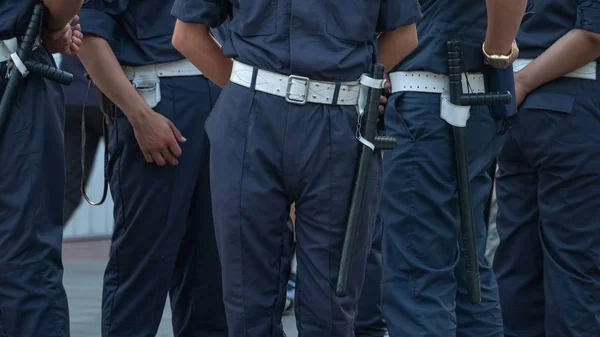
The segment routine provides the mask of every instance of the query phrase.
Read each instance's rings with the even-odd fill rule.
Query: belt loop
[[[251,90],[255,90],[256,83],[258,72],[258,68],[254,67],[253,66],[252,80],[251,78],[250,88]]]
[[[333,105],[337,105],[337,103],[341,86],[341,84],[340,82],[336,82],[335,85],[334,94],[332,98],[332,103]]]

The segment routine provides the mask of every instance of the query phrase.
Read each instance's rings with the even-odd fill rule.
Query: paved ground
[[[65,242],[64,247],[64,254],[65,273],[64,282],[69,299],[71,318],[71,337],[100,337],[100,311],[103,271],[107,262],[108,250],[108,241],[88,241],[86,242]],[[170,324],[170,309],[167,302],[157,337],[173,337]],[[284,324],[288,337],[297,337],[295,326],[295,320],[293,316],[284,316]]]

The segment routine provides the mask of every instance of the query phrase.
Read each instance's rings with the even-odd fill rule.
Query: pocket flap
[[[575,97],[571,95],[552,93],[533,93],[528,95],[522,104],[520,108],[531,109],[548,110],[552,111],[561,112],[569,114],[573,109]]]

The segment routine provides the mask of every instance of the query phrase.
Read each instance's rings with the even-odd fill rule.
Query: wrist
[[[508,52],[502,52],[494,53],[495,50],[504,50],[499,48],[501,46],[493,46],[493,44],[491,49],[485,42],[482,45],[482,51],[484,58],[484,63],[492,67],[500,69],[505,69],[512,65],[515,60],[518,56],[519,52],[518,48],[515,42],[512,43]]]
[[[142,102],[138,104],[133,104],[129,105],[129,104],[122,109],[124,113],[127,117],[130,123],[135,127],[140,124],[150,116],[153,111],[147,104],[143,99]]]
[[[518,86],[523,91],[528,93],[535,89],[537,85],[531,80],[535,77],[529,76],[528,72],[524,67],[524,69],[514,74],[515,87],[516,86]]]
[[[483,45],[483,49],[487,54],[492,55],[510,55],[510,54],[512,50],[512,44],[508,45],[504,44],[492,43],[485,41]]]

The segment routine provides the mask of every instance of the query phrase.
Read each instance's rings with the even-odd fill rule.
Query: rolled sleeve
[[[232,7],[229,0],[175,0],[171,13],[175,17],[183,22],[190,23],[204,24],[212,28],[216,28],[226,21],[232,11]]]
[[[600,33],[600,0],[585,0],[579,2],[578,9],[577,19],[576,24],[576,28],[585,30],[596,33]]]
[[[396,30],[397,28],[415,23],[421,19],[422,15],[421,8],[418,0],[383,0],[381,3],[377,27],[377,32],[383,32]]]
[[[118,20],[119,20],[124,11],[128,8],[129,0],[118,0],[114,1],[98,0],[86,0],[83,5],[78,15],[80,18],[82,33],[90,35],[95,35],[101,37],[109,42],[114,38]]]

